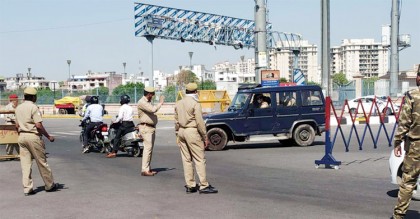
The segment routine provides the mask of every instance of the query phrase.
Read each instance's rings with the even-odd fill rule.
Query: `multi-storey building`
[[[296,45],[292,42],[289,46],[299,51],[297,67],[299,68],[308,81],[316,82],[317,83],[321,83],[320,71],[318,69],[317,47],[315,44],[311,44],[305,40],[300,41],[300,45]],[[274,50],[270,51],[270,69],[280,71],[280,78],[284,78],[289,81],[291,81],[294,68],[295,55],[292,50],[288,49],[284,50]]]
[[[332,57],[331,64],[331,73],[334,74],[343,72],[348,80],[353,80],[353,75],[362,75],[366,78],[375,77],[380,77],[386,74],[388,70],[388,47],[386,43],[375,42],[374,39],[344,39],[341,45],[336,47],[331,48],[331,53]]]
[[[78,76],[73,76],[67,83],[67,88],[70,90],[90,90],[99,87],[108,87],[111,93],[114,88],[115,88],[122,84],[122,75],[120,74],[116,74],[115,72],[111,72],[97,73],[89,71],[86,75]]]
[[[255,63],[254,59],[246,59],[248,60],[240,59],[242,60],[236,63],[231,63],[227,61],[220,63],[217,64],[213,66],[214,74],[214,78],[215,82],[228,81],[240,83],[254,83],[255,81]]]
[[[6,89],[9,90],[14,90],[27,87],[29,86],[37,88],[44,88],[49,87],[49,85],[50,81],[45,79],[44,77],[31,76],[33,75],[29,73],[28,72],[26,77],[21,73],[17,74],[16,73],[16,77],[9,77],[4,80],[6,84]]]

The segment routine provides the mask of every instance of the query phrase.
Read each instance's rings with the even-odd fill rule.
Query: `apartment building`
[[[38,88],[44,88],[49,87],[50,81],[45,79],[44,77],[40,77],[27,73],[25,77],[23,73],[18,73],[20,74],[16,74],[16,77],[8,77],[3,80],[6,84],[6,89],[9,90],[14,90],[22,88],[29,87],[27,86]]]
[[[77,75],[73,76],[67,83],[67,89],[72,90],[90,90],[99,87],[108,87],[110,91],[110,92],[115,88],[122,84],[122,75],[120,74],[116,74],[116,72],[93,72],[89,71],[86,75],[80,75],[82,76]]]
[[[298,67],[302,72],[306,78],[307,81],[313,81],[311,82],[321,83],[321,77],[318,65],[317,48],[316,44],[311,44],[306,40],[302,40],[299,45],[294,45],[294,43],[291,43],[290,48],[295,47],[299,52],[298,57]],[[286,49],[284,50],[274,50],[270,51],[269,55],[270,65],[270,69],[275,70],[280,70],[280,78],[284,78],[290,82],[292,78],[293,69],[295,68],[294,63],[295,59],[295,55],[291,49]],[[281,47],[281,45],[278,46]]]
[[[216,83],[220,81],[221,82],[225,82],[227,81],[241,83],[255,83],[255,63],[254,59],[247,59],[241,58],[240,62],[235,63],[231,63],[227,61],[219,63],[213,66],[214,76],[214,80]]]
[[[347,80],[353,80],[353,75],[361,75],[366,78],[375,77],[380,77],[386,74],[388,70],[388,62],[389,58],[388,44],[381,42],[375,42],[374,39],[344,39],[340,46],[332,47],[331,52],[332,59],[331,62],[331,73],[334,74],[341,72],[345,73]]]

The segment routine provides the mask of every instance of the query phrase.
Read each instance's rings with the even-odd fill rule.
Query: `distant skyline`
[[[146,77],[150,75],[151,69],[150,61],[151,47],[144,37],[134,37],[134,2],[138,2],[217,14],[254,20],[254,0],[188,0],[146,0],[142,1],[114,0],[38,0],[31,1],[19,0],[0,0],[0,76],[11,77],[19,73],[27,73],[30,66],[32,75],[45,77],[49,80],[61,81],[67,79],[69,71],[67,60],[71,60],[70,70],[72,75],[86,74],[89,70],[95,72],[106,72],[113,71],[123,74],[124,68],[122,63],[126,63],[126,74],[136,74],[143,72]],[[390,23],[391,6],[392,0],[368,0],[336,1],[330,0],[331,31],[331,47],[340,45],[343,39],[373,39],[377,42],[381,42],[381,26]],[[226,61],[237,62],[243,54],[246,59],[254,57],[254,49],[236,50],[232,47],[220,46],[216,47],[200,43],[193,43],[156,39],[154,43],[154,69],[169,73],[179,69],[179,65],[189,65],[190,60],[187,52],[193,52],[192,65],[203,64],[209,69],[215,64]],[[311,43],[318,45],[318,58],[320,62],[320,6],[321,0],[268,0],[269,19],[275,31],[298,33]],[[410,69],[416,64],[420,63],[420,34],[418,12],[420,0],[402,0],[400,27],[400,34],[410,34],[412,46],[400,52],[400,70]]]

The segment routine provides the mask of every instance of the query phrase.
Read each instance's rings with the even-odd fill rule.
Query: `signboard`
[[[153,17],[148,21],[147,26],[151,27],[162,28],[162,27],[164,20],[165,19],[155,18]]]
[[[294,69],[293,72],[293,77],[294,81],[292,81],[298,85],[304,85],[305,83],[305,79],[304,75],[301,71],[300,69]]]
[[[267,56],[266,52],[258,52],[258,67],[267,67]]]
[[[273,86],[277,86],[279,85],[280,77],[280,71],[278,70],[262,70],[261,73],[261,78],[262,86],[272,87]]]

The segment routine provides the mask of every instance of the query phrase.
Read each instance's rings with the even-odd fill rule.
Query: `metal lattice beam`
[[[139,3],[135,3],[135,36],[143,37],[152,36],[156,38],[192,42],[207,43],[211,45],[221,45],[232,46],[236,49],[245,47],[250,48],[255,48],[254,33],[255,24],[253,20],[242,19],[219,15],[200,12]],[[275,49],[300,50],[300,42],[302,38],[299,34],[285,33],[275,31],[271,31],[272,24],[267,24],[267,45],[269,49]]]

